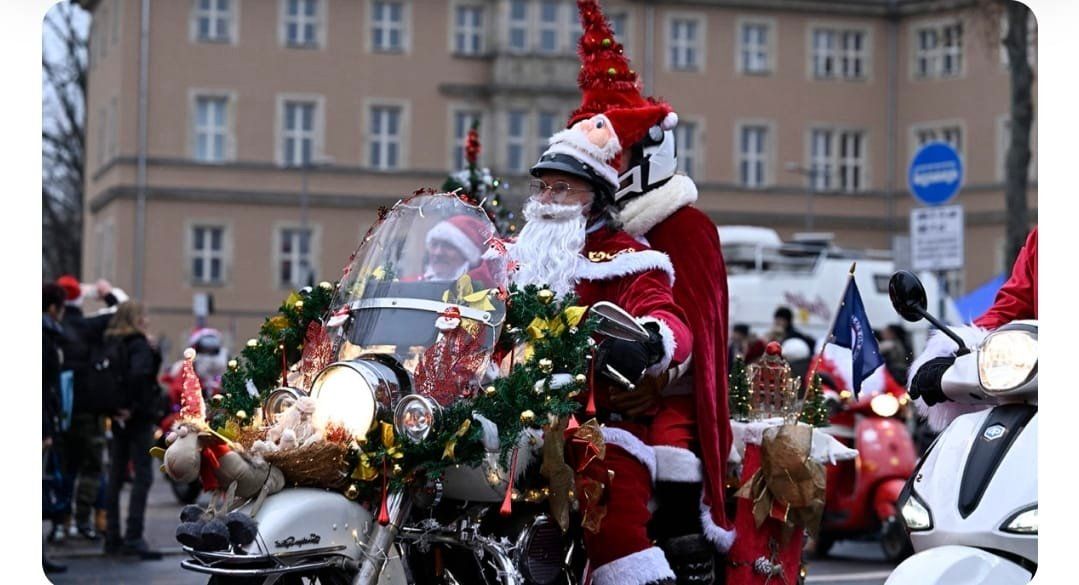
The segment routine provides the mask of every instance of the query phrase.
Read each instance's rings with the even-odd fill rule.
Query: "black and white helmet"
[[[673,129],[664,130],[659,124],[651,127],[646,137],[633,146],[630,153],[630,165],[627,171],[619,177],[620,185],[614,196],[616,203],[621,205],[667,182],[677,171],[677,154]]]

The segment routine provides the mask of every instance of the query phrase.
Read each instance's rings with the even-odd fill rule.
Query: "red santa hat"
[[[582,94],[582,103],[569,117],[566,129],[550,137],[550,147],[545,154],[565,153],[589,165],[617,190],[619,185],[618,174],[623,150],[643,139],[651,127],[658,125],[665,130],[674,128],[678,119],[669,104],[659,100],[642,97],[637,73],[632,68],[596,0],[577,0],[583,32],[577,48],[582,64],[578,79]],[[606,140],[598,143],[585,137],[594,129],[606,127],[609,136]]]
[[[82,296],[81,284],[77,278],[69,274],[65,274],[58,278],[56,282],[65,292],[67,301],[74,301]]]
[[[431,246],[433,240],[440,240],[449,243],[461,252],[471,266],[478,264],[481,258],[490,229],[486,229],[482,222],[472,217],[462,215],[458,215],[442,221],[428,232],[425,239],[427,246]]]

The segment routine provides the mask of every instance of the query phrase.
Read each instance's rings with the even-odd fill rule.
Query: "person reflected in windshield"
[[[423,281],[454,281],[480,265],[482,252],[486,248],[485,241],[489,235],[484,233],[490,231],[479,220],[465,215],[458,215],[444,220],[434,226],[426,235],[426,257],[423,277]]]

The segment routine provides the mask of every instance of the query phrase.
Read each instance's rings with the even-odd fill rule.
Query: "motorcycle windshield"
[[[338,359],[345,360],[372,353],[391,355],[413,375],[414,391],[434,396],[440,402],[452,400],[467,388],[475,388],[489,362],[507,308],[498,291],[506,289],[505,257],[490,248],[497,230],[482,209],[450,194],[419,194],[397,203],[362,243],[346,271],[334,309],[336,315],[350,315],[343,325],[343,341],[338,348]]]

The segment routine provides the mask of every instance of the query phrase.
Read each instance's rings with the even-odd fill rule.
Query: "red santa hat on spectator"
[[[678,120],[670,105],[660,100],[642,97],[637,73],[632,68],[596,0],[577,0],[583,32],[577,48],[582,64],[577,82],[582,92],[582,103],[569,117],[567,128],[550,137],[548,153],[566,154],[594,167],[614,188],[618,188],[618,170],[621,165],[622,150],[643,139],[651,127],[658,125],[665,130],[674,128]]]
[[[446,219],[439,223],[426,234],[425,242],[429,248],[434,240],[444,241],[452,245],[461,252],[471,267],[478,264],[482,256],[486,240],[490,235],[490,229],[485,227],[479,220],[465,215],[459,215]]]
[[[56,282],[66,293],[66,300],[70,302],[76,301],[78,299],[82,296],[81,284],[77,278],[69,274],[65,274],[58,278]]]

